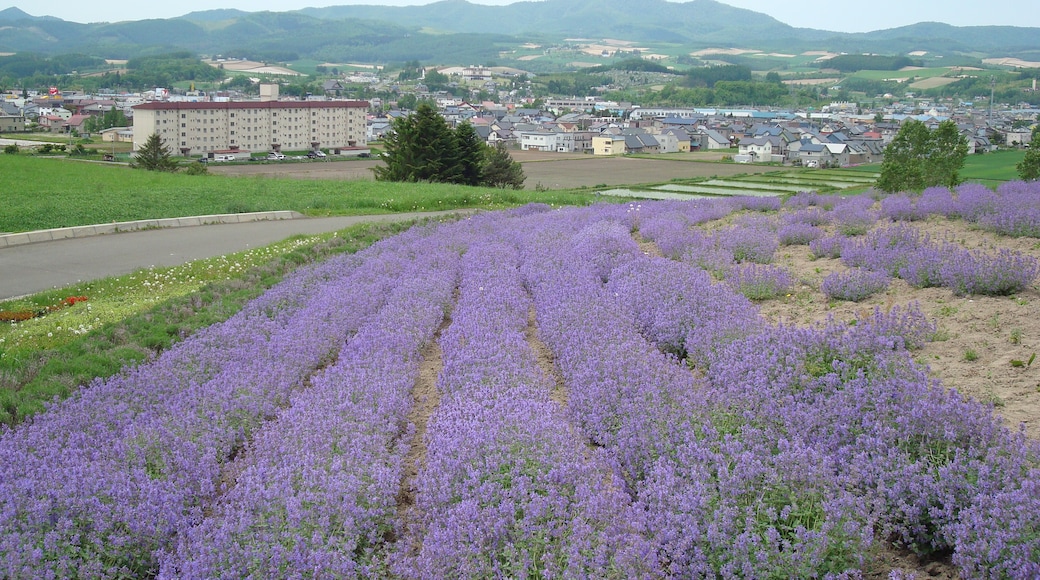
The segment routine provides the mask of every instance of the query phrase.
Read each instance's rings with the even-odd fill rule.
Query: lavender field
[[[945,331],[932,301],[1037,300],[1040,186],[1013,182],[995,192],[974,185],[879,200],[798,194],[782,204],[777,198],[671,201],[558,209],[538,205],[474,216],[452,224],[420,226],[359,252],[299,270],[227,321],[208,328],[139,366],[93,384],[15,429],[0,432],[0,577],[13,578],[893,578],[930,577],[916,562],[936,561],[947,578],[1032,578],[1040,576],[1040,449],[1035,432],[1006,424],[1000,407],[948,387],[923,360]],[[1005,248],[966,243],[966,231],[1009,243]],[[901,299],[930,291],[930,303]],[[1013,368],[1028,373],[1032,358]]]

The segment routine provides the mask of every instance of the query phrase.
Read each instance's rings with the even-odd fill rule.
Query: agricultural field
[[[881,198],[811,194],[594,205],[559,209],[537,204],[409,229],[361,250],[301,267],[227,319],[194,333],[133,368],[100,380],[13,429],[0,433],[0,574],[9,577],[305,577],[319,569],[332,577],[441,578],[536,577],[656,578],[723,577],[1032,577],[1039,573],[1040,454],[1035,353],[1040,340],[1040,208],[1035,184],[1009,183],[995,191],[976,185]]]
[[[673,183],[640,187],[617,188],[598,192],[604,195],[649,199],[693,199],[706,197],[743,196],[768,197],[783,196],[804,192],[834,193],[838,192],[859,193],[873,185],[879,174],[866,171],[850,172],[844,169],[799,171],[795,170],[776,171],[769,169],[763,173],[739,175],[729,178],[717,178],[706,180],[691,180],[673,179]]]

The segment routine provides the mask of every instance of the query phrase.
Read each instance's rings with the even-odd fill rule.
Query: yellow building
[[[204,155],[214,151],[302,151],[320,148],[333,149],[364,147],[366,143],[366,118],[368,103],[364,101],[286,101],[240,102],[149,102],[134,107],[133,147],[135,151],[140,149],[152,134],[158,134],[167,148],[182,155]]]
[[[592,140],[594,155],[622,155],[626,153],[626,142],[624,136],[606,134],[594,136]]]

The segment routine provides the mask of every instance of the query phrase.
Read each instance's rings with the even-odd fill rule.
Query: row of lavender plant
[[[421,347],[430,340],[444,315],[456,284],[459,256],[445,235],[430,240],[422,255],[400,273],[400,281],[376,316],[372,317],[345,346],[336,364],[314,379],[312,388],[294,394],[289,408],[257,434],[245,452],[237,481],[217,502],[210,517],[178,536],[176,550],[164,558],[160,578],[266,577],[301,578],[319,574],[330,577],[375,577],[384,571],[383,540],[395,530],[398,494],[409,437],[405,436],[412,389],[418,377]]]
[[[262,422],[274,416],[317,367],[333,359],[347,336],[379,308],[407,261],[406,250],[419,244],[426,233],[417,231],[376,245],[361,254],[303,270],[261,296],[225,323],[215,325],[174,346],[152,361],[105,380],[99,380],[22,427],[0,434],[0,565],[7,577],[104,577],[155,574],[155,551],[168,547],[171,538],[201,519],[203,508],[216,489],[222,466]]]
[[[636,295],[653,296],[657,287],[672,287],[671,273],[664,260],[647,258],[635,250],[618,252],[628,234],[622,226],[605,223],[587,226],[569,239],[560,238],[527,247],[523,272],[535,295],[539,324],[557,358],[571,395],[572,420],[595,442],[617,457],[634,503],[630,516],[652,546],[653,574],[664,577],[754,577],[772,575],[795,577],[843,573],[860,565],[871,530],[851,508],[856,499],[831,476],[828,462],[804,445],[782,443],[778,452],[775,442],[746,430],[737,439],[715,427],[712,406],[703,396],[704,388],[677,360],[659,352],[640,333],[620,296],[614,297],[614,283]],[[606,261],[595,260],[596,242],[609,234],[616,237]],[[651,315],[644,328],[659,328],[674,335],[674,327]],[[706,306],[691,306],[701,313],[733,308],[711,302]],[[606,288],[596,268],[612,263]],[[708,334],[715,331],[705,323],[699,327]],[[731,293],[733,303],[744,300]],[[713,334],[726,337],[726,329]],[[697,270],[681,265],[697,276]]]
[[[861,239],[848,238],[841,242],[840,256],[848,266],[863,268],[891,276],[899,276],[915,287],[941,286],[949,288],[957,295],[979,294],[988,295],[1004,295],[1016,293],[1031,285],[1040,271],[1040,264],[1035,258],[1002,248],[994,256],[981,251],[968,250],[950,241],[934,242],[911,226],[900,223],[890,227],[876,229]]]
[[[1032,532],[1031,518],[1010,516],[1040,503],[1030,482],[1037,473],[1037,445],[1000,427],[987,408],[929,382],[924,370],[911,362],[905,348],[918,346],[933,329],[916,308],[876,315],[852,328],[839,324],[813,329],[778,328],[751,334],[709,351],[708,375],[710,400],[727,403],[729,410],[715,423],[746,440],[750,432],[763,433],[764,441],[800,440],[805,447],[823,452],[851,489],[860,490],[873,513],[859,512],[854,521],[877,521],[882,535],[894,534],[904,544],[922,552],[954,550],[956,563],[972,573],[1027,577],[1035,573],[1040,540]],[[845,240],[841,252],[853,262],[875,267],[870,273],[886,278],[889,272],[906,273],[924,247],[957,263],[958,252],[975,258],[974,273],[979,271],[977,256],[949,247],[939,249],[910,227],[882,229],[861,241]],[[680,283],[675,288],[690,291],[661,305],[679,319],[668,322],[666,333],[644,323],[642,328],[666,350],[674,350],[675,328],[711,322],[702,309],[675,306],[708,294],[700,284]],[[1034,278],[1036,266],[1019,256],[1017,263],[1002,254],[988,264],[1007,278]],[[675,294],[653,288],[645,272],[638,279],[650,296]],[[1012,509],[1002,510],[991,498],[996,494],[1010,503]],[[661,314],[644,315],[636,320],[661,321]],[[1008,531],[1001,530],[1005,520],[1011,520]],[[970,280],[989,279],[972,274]]]
[[[870,506],[882,537],[895,536],[900,543],[922,553],[951,550],[962,569],[991,572],[995,561],[1003,556],[1014,557],[1014,563],[1004,563],[1009,577],[1029,577],[1029,553],[1040,547],[1031,525],[1019,518],[1006,533],[983,537],[978,530],[1003,529],[1006,514],[995,510],[991,499],[997,493],[1008,499],[1007,513],[1036,506],[1038,497],[1030,495],[1029,480],[1037,475],[1038,444],[1000,426],[990,409],[928,380],[926,370],[913,362],[905,347],[918,345],[933,329],[915,308],[876,314],[852,327],[833,323],[821,328],[803,329],[780,327],[735,342],[716,354],[708,372],[712,399],[728,403],[732,413],[768,431],[770,440],[797,440],[824,455],[844,481]]]
[[[398,574],[407,578],[586,577],[604,578],[614,575],[625,550],[635,549],[621,516],[627,499],[613,482],[614,472],[601,454],[591,452],[563,417],[563,408],[549,397],[554,385],[541,369],[526,335],[531,300],[520,284],[517,250],[507,245],[493,242],[473,245],[465,255],[457,309],[441,339],[444,365],[438,380],[439,404],[427,427],[426,463],[420,473],[416,506],[421,518],[403,541]]]
[[[958,187],[952,192],[948,189],[940,187],[927,188],[920,196],[901,194],[890,196],[881,201],[881,211],[884,216],[897,221],[910,221],[923,219],[929,215],[936,214],[952,218],[961,218],[994,232],[1010,236],[1040,237],[1040,184],[1033,182],[1012,181],[1001,184],[996,190],[977,184],[965,184]]]

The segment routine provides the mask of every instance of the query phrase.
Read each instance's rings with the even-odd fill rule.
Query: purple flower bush
[[[221,469],[266,418],[273,417],[318,367],[334,359],[344,340],[381,306],[405,265],[404,251],[421,242],[429,232],[417,229],[360,253],[297,272],[224,323],[210,327],[169,349],[151,363],[138,366],[106,380],[99,380],[20,428],[0,435],[0,560],[4,575],[12,577],[104,577],[149,575],[157,572],[156,552],[170,548],[173,537],[201,520],[204,508],[216,492]]]
[[[990,295],[1008,295],[1016,293],[1031,285],[1040,271],[1040,265],[1035,258],[1005,249],[1000,249],[995,257],[982,252],[959,249],[945,252],[946,256],[940,268],[940,276],[944,287],[948,287],[958,296],[975,294]]]
[[[337,577],[377,575],[381,567],[379,547],[384,536],[395,529],[398,493],[407,449],[405,434],[412,388],[418,376],[419,349],[434,336],[456,284],[459,255],[442,242],[429,244],[417,261],[402,272],[400,285],[391,292],[384,306],[349,340],[336,363],[314,379],[312,387],[293,395],[290,406],[249,444],[238,480],[217,499],[211,515],[179,537],[175,552],[165,557],[159,578],[272,577],[302,577],[316,570]],[[286,550],[270,549],[281,544]]]
[[[798,210],[813,207],[817,207],[826,210],[832,209],[835,203],[835,197],[821,194],[814,192],[808,192],[802,191],[788,198],[784,204],[785,209]]]
[[[958,208],[955,215],[971,222],[977,222],[982,216],[993,213],[998,204],[999,198],[998,194],[984,185],[970,183],[958,186],[956,190],[957,204]]]
[[[893,542],[922,554],[949,553],[965,577],[1031,578],[1037,576],[1040,444],[1003,427],[990,408],[942,387],[911,356],[936,330],[916,305],[808,327],[770,325],[732,283],[779,271],[750,261],[736,265],[723,240],[773,232],[774,216],[741,217],[715,238],[695,226],[733,211],[729,201],[641,203],[637,217],[620,204],[553,210],[542,205],[484,214],[446,225],[415,228],[361,252],[300,270],[222,323],[199,332],[146,363],[94,384],[15,429],[0,431],[0,575],[6,578],[115,577],[701,578],[854,578],[864,575],[876,541]],[[1037,263],[1011,252],[989,255],[931,242],[903,224],[880,229],[839,248],[844,258],[861,264],[832,284],[851,294],[892,271],[922,286],[940,283],[959,292],[1001,292],[1033,283]],[[409,421],[421,355],[441,328],[437,399],[422,439]],[[686,259],[708,249],[725,254],[728,279],[720,283]],[[670,248],[670,260],[641,253],[632,232]],[[836,201],[835,221],[843,208],[870,209],[864,201]],[[809,242],[813,253],[824,252],[823,238]],[[422,450],[413,472],[408,453]]]
[[[872,208],[874,200],[866,196],[859,196],[846,198],[836,203],[831,211],[832,215],[831,223],[835,225],[837,232],[844,236],[857,236],[866,234],[877,221],[879,215]]]
[[[1014,237],[1040,237],[1040,186],[1035,182],[1025,182],[1017,181],[1002,184],[997,190],[998,199],[993,203],[992,211],[978,216],[975,221],[985,230]]]
[[[859,267],[886,273],[890,276],[896,276],[900,269],[905,266],[911,253],[930,244],[930,239],[911,226],[901,223],[893,226],[876,229],[865,236],[845,239],[841,251],[842,262],[851,267]]]
[[[642,334],[664,351],[687,357],[693,362],[703,362],[710,350],[721,347],[728,341],[760,329],[763,323],[753,305],[744,297],[734,293],[728,286],[714,283],[705,272],[681,263],[656,258],[634,261],[614,271],[606,289],[614,295],[619,307],[631,317]],[[782,276],[773,275],[774,281],[783,282]],[[744,279],[749,282],[755,277],[748,273]],[[764,273],[759,278],[771,277]]]
[[[831,299],[858,302],[887,289],[890,282],[890,277],[886,272],[859,268],[850,268],[849,270],[828,274],[824,279],[821,285],[821,291]]]
[[[882,198],[880,205],[881,216],[893,221],[919,221],[925,219],[928,214],[923,212],[907,194],[895,194]]]
[[[615,472],[603,454],[586,452],[586,443],[568,426],[563,407],[550,399],[553,386],[540,368],[525,335],[531,300],[520,283],[517,250],[504,244],[475,245],[465,254],[458,306],[452,314],[452,323],[441,338],[445,365],[438,380],[440,403],[428,426],[426,463],[420,475],[416,508],[422,516],[419,525],[405,536],[398,572],[403,577],[436,578],[537,577],[608,577],[622,548],[639,544],[622,518],[628,499],[612,481]],[[410,555],[409,546],[422,546]]]
[[[779,211],[783,205],[781,198],[777,197],[751,196],[735,196],[731,199],[734,210],[744,210],[760,212],[772,212]]]
[[[793,222],[780,226],[777,232],[778,243],[783,246],[798,245],[807,245],[825,235],[825,231],[814,225],[806,223]]]
[[[948,218],[959,215],[957,203],[951,191],[944,187],[931,187],[925,189],[917,199],[915,205],[917,212],[925,216],[932,215],[940,215]]]
[[[750,263],[737,265],[730,269],[726,275],[725,282],[736,292],[753,301],[767,300],[778,296],[788,291],[794,285],[794,280],[790,273],[782,267],[771,265],[762,265]]]
[[[839,258],[841,255],[841,250],[846,238],[842,236],[838,235],[836,236],[827,236],[818,238],[810,241],[808,245],[814,258]]]
[[[756,222],[746,225],[738,225],[718,231],[715,236],[718,241],[718,246],[732,255],[734,261],[739,263],[750,262],[761,264],[771,263],[778,248],[779,244],[776,233],[766,224]]]

